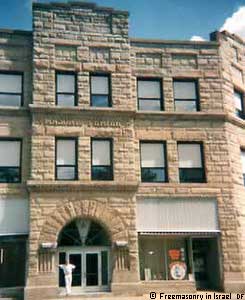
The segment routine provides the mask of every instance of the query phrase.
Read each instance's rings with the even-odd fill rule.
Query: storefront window
[[[170,239],[166,241],[167,247],[168,272],[168,279],[171,280],[183,280],[187,279],[187,251],[186,247],[187,243],[186,239]]]
[[[188,279],[188,264],[187,239],[183,238],[175,238],[151,236],[140,236],[139,239],[140,263],[140,272],[141,280],[184,280]]]

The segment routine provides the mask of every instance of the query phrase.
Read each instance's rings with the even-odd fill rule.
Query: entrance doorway
[[[101,225],[87,219],[77,219],[66,226],[59,235],[59,264],[64,264],[66,260],[75,265],[75,268],[73,272],[72,285],[72,293],[77,294],[87,292],[95,292],[108,291],[110,282],[110,242],[107,233]],[[59,269],[59,287],[65,287],[63,270]]]
[[[196,285],[197,289],[213,289],[218,290],[221,286],[220,277],[219,246],[218,242],[218,238],[214,237],[215,238],[193,238],[192,242],[193,244],[193,261],[195,277]]]
[[[72,283],[73,291],[77,292],[96,291],[108,291],[109,287],[109,251],[108,247],[100,247],[95,249],[94,247],[85,247],[83,248],[75,247],[75,249],[65,248],[61,248],[59,254],[59,264],[64,264],[67,259],[68,259],[70,263],[75,265],[76,267],[73,272],[73,278]],[[60,273],[60,286],[65,286],[64,277],[61,270]]]

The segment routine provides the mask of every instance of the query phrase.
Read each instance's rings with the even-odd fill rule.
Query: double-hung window
[[[77,139],[75,138],[57,138],[56,141],[56,179],[59,180],[76,180],[77,178]]]
[[[239,118],[243,118],[243,93],[240,92],[236,90],[234,90],[234,98],[235,112],[236,116],[241,117]]]
[[[244,187],[245,185],[245,150],[243,149],[241,149],[241,155],[242,167],[243,181]]]
[[[110,75],[106,74],[91,74],[90,79],[90,83],[91,93],[90,98],[91,96],[91,106],[98,107],[110,107],[112,106],[111,101],[110,82]]]
[[[21,182],[21,140],[9,140],[5,139],[7,140],[0,140],[0,183],[17,183]]]
[[[201,182],[205,182],[204,158],[203,151],[203,147],[202,143],[187,143],[179,142],[178,145],[179,167],[179,174],[180,182],[191,182],[196,183]]]
[[[166,157],[166,148],[165,143],[161,142],[146,142],[142,141],[140,144],[141,160],[141,178],[142,182],[167,182],[167,178]]]
[[[77,86],[76,79],[76,74],[71,72],[56,72],[56,105],[63,106],[76,106],[77,104],[76,97],[77,99],[76,92],[76,84]]]
[[[162,88],[162,81],[159,79],[152,79],[138,78],[137,82],[138,90],[138,110],[159,111],[163,110]]]
[[[199,103],[198,94],[197,81],[195,80],[177,80],[177,79],[173,81],[174,98],[175,106],[175,111],[183,112],[188,111],[199,111]]]
[[[0,106],[19,106],[23,105],[23,73],[15,72],[0,72]]]
[[[112,140],[110,139],[99,139],[93,138],[92,141],[92,180],[113,180],[113,160],[112,155],[113,151]]]

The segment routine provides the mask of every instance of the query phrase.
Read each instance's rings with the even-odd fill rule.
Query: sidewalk
[[[176,294],[162,293],[160,296],[160,293],[156,293],[156,295],[154,295],[146,294],[142,296],[119,296],[107,295],[109,296],[101,295],[91,295],[78,296],[60,297],[56,299],[51,299],[54,300],[108,300],[152,300],[150,299],[160,300],[205,300],[232,299],[245,300],[245,294],[240,294],[242,293],[235,294],[212,292],[196,292],[198,293],[188,294]]]

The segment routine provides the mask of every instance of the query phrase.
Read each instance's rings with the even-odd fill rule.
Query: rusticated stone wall
[[[129,270],[113,269],[112,290],[121,293],[125,291],[143,291],[139,282],[138,249],[136,226],[136,205],[138,197],[194,197],[206,199],[210,197],[217,199],[221,234],[222,283],[226,291],[244,291],[245,287],[245,223],[244,188],[241,168],[240,149],[245,147],[244,121],[234,116],[233,87],[245,92],[243,80],[244,58],[244,41],[224,32],[212,42],[188,42],[128,39],[128,13],[84,3],[56,4],[35,4],[33,8],[33,39],[30,33],[5,31],[0,33],[0,70],[24,71],[24,108],[1,108],[0,133],[2,137],[23,137],[22,184],[14,185],[0,185],[1,195],[27,195],[28,188],[30,200],[30,233],[26,299],[38,299],[57,296],[57,273],[55,268],[40,268],[40,245],[44,242],[55,242],[62,227],[76,217],[89,217],[102,223],[111,234],[112,242],[125,240],[128,244]],[[139,140],[166,141],[169,183],[140,183],[140,163]],[[197,184],[179,183],[177,141],[203,141],[207,183]],[[78,137],[78,182],[55,182],[55,137]],[[91,137],[113,138],[114,182],[100,183],[91,181]],[[141,112],[137,110],[137,77],[148,77],[161,78],[164,103],[164,112]],[[201,112],[179,113],[174,112],[173,82],[175,78],[197,79]],[[76,72],[78,85],[78,108],[55,107],[55,70]],[[90,108],[90,91],[89,76],[91,72],[105,72],[111,75],[112,108]],[[193,283],[178,286],[179,290],[194,289]],[[112,247],[114,261],[116,266],[117,251]],[[50,260],[54,260],[53,253],[49,253]],[[234,47],[239,51],[234,53]]]
[[[231,164],[230,175],[232,179],[232,195],[231,202],[233,202],[235,209],[235,216],[237,224],[238,239],[231,244],[230,253],[234,253],[237,248],[241,249],[241,254],[240,258],[241,266],[241,277],[234,273],[233,276],[238,278],[236,279],[244,282],[245,274],[245,201],[245,190],[243,180],[241,154],[241,149],[244,149],[245,143],[245,122],[242,118],[235,116],[235,112],[234,89],[242,93],[244,98],[245,89],[244,82],[244,77],[245,55],[244,57],[245,42],[239,37],[224,31],[220,33],[216,32],[211,35],[212,38],[220,43],[219,51],[221,62],[222,78],[223,82],[222,89],[225,110],[228,115],[229,122],[226,126],[226,136],[228,143],[229,158]]]
[[[211,43],[207,46],[201,45],[195,45],[195,47],[190,44],[183,45],[176,43],[172,45],[158,41],[150,43],[143,40],[131,39],[131,46],[132,88],[132,101],[135,102],[137,98],[137,88],[136,81],[137,77],[151,77],[162,78],[163,83],[164,109],[168,112],[174,112],[173,83],[173,79],[177,78],[178,79],[195,79],[198,81],[198,85],[200,100],[200,109],[204,112],[222,112],[223,110],[222,92],[221,87],[222,82],[220,76],[220,69],[217,45]]]
[[[116,272],[111,285],[128,282],[135,288],[138,283],[138,251],[135,212],[137,197],[203,197],[204,201],[208,197],[215,197],[218,203],[222,254],[222,274],[225,290],[233,290],[244,286],[240,224],[237,214],[237,206],[231,174],[232,162],[229,150],[227,109],[223,97],[223,80],[221,76],[222,67],[218,44],[214,42],[195,43],[191,42],[178,42],[148,41],[128,38],[128,17],[127,13],[84,4],[78,5],[73,3],[64,5],[34,4],[33,61],[33,104],[31,108],[32,118],[32,137],[31,180],[28,184],[31,202],[30,258],[27,293],[28,299],[34,298],[42,289],[33,294],[34,288],[39,285],[43,287],[52,282],[53,288],[57,287],[57,279],[55,273],[40,274],[38,268],[38,251],[41,242],[54,242],[60,228],[70,219],[76,216],[84,216],[104,220],[104,213],[109,214],[104,224],[113,231],[114,223],[123,224],[117,228],[123,236],[117,238],[127,239],[129,247],[130,272]],[[167,148],[169,183],[155,184],[140,183],[140,167],[139,140],[166,141]],[[200,141],[204,143],[205,165],[207,183],[199,184],[179,184],[177,141]],[[78,170],[79,176],[77,184],[68,183],[64,184],[55,182],[55,140],[57,136],[70,136],[78,138]],[[113,139],[113,151],[114,183],[99,184],[91,181],[91,137],[109,137]],[[137,111],[137,77],[154,77],[161,78],[164,101],[164,112],[147,113]],[[198,84],[201,112],[191,113],[174,113],[173,82],[175,78],[197,79]],[[78,87],[78,108],[55,108],[55,70],[69,70],[77,73]],[[90,93],[89,76],[91,72],[109,72],[111,77],[112,108],[97,109],[90,107]],[[86,213],[86,203],[92,203],[92,209]],[[104,207],[103,216],[98,212]]]
[[[0,138],[22,138],[22,165],[23,165],[21,173],[22,177],[22,182],[18,184],[0,184],[0,197],[10,198],[17,195],[20,199],[28,197],[25,184],[27,179],[29,178],[30,171],[31,143],[31,123],[29,114],[27,108],[32,100],[32,36],[30,32],[6,30],[0,30],[0,71],[16,71],[23,72],[24,79],[23,82],[23,108],[15,107],[1,107],[0,112]]]
[[[33,102],[35,105],[50,106],[55,106],[55,70],[69,70],[76,71],[78,76],[78,103],[81,108],[90,108],[89,87],[89,72],[95,71],[104,72],[111,72],[111,80],[113,87],[112,100],[114,108],[128,110],[134,109],[133,103],[129,99],[131,98],[130,81],[130,59],[128,31],[128,14],[125,12],[95,8],[93,5],[81,6],[71,5],[65,8],[61,5],[40,5],[35,6],[33,13],[33,22],[34,26],[33,39],[34,52],[33,87]]]

